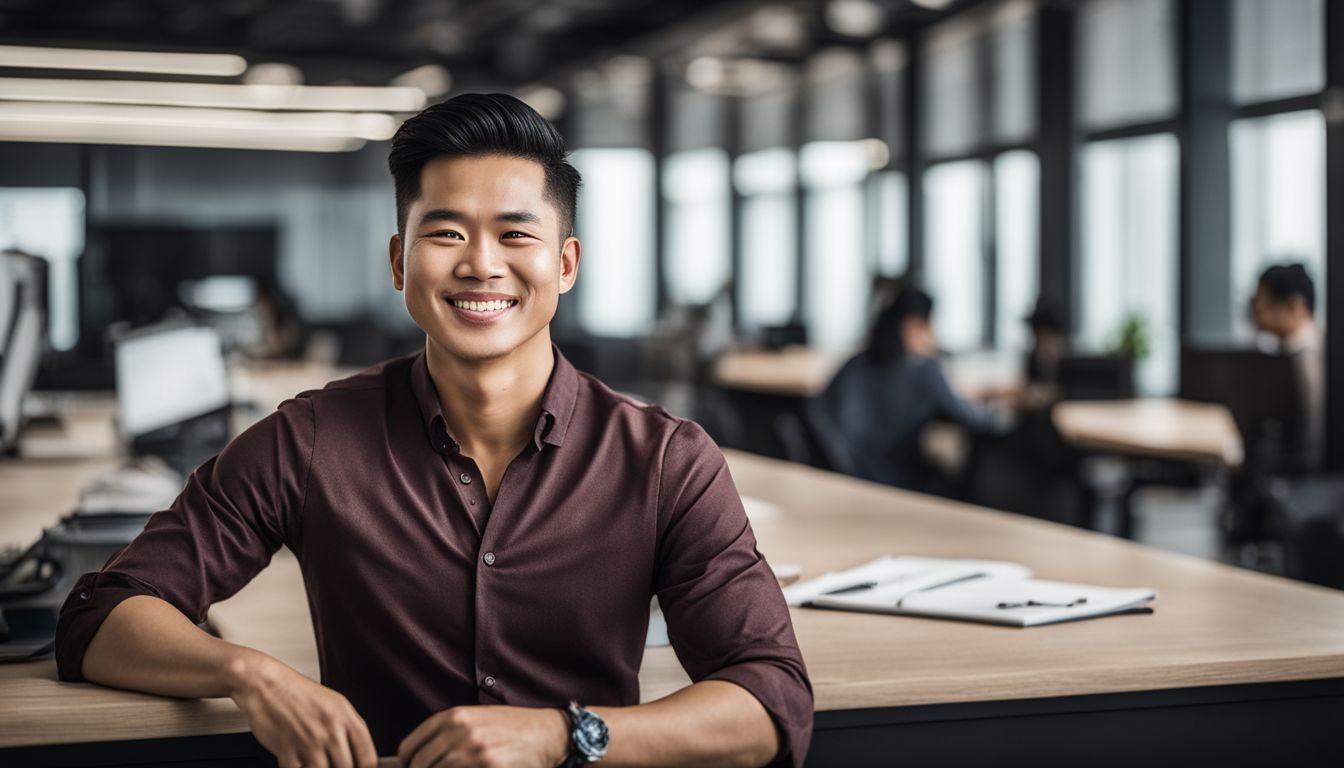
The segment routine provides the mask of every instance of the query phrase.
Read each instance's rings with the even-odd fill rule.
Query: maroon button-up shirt
[[[97,573],[83,575],[61,610],[55,651],[61,680],[80,681],[84,651],[107,614],[122,600],[141,593],[161,597],[199,624],[212,604],[233,595],[262,569],[281,545],[291,548],[301,564],[317,641],[323,683],[345,695],[366,720],[380,754],[391,754],[411,730],[433,712],[465,703],[562,706],[572,698],[589,705],[636,705],[651,595],[658,596],[676,654],[692,679],[734,681],[760,699],[782,734],[778,762],[803,763],[813,719],[811,688],[779,586],[760,553],[721,452],[698,425],[612,392],[594,378],[577,372],[558,351],[532,440],[508,467],[492,505],[479,470],[449,435],[423,354],[394,360],[287,401],[192,474],[173,506],[151,517],[145,531]]]

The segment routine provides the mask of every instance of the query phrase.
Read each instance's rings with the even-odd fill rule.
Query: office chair
[[[1230,475],[1229,498],[1223,521],[1225,543],[1233,548],[1280,538],[1273,526],[1274,510],[1270,486],[1276,475],[1300,473],[1306,461],[1301,448],[1303,436],[1302,406],[1292,362],[1290,357],[1251,349],[1187,345],[1182,349],[1179,393],[1183,399],[1224,404],[1229,409],[1243,439],[1244,464]]]

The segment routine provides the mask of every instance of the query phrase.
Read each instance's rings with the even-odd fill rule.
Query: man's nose
[[[462,251],[462,257],[454,269],[454,275],[459,278],[468,279],[472,278],[483,280],[503,276],[504,266],[502,250],[499,245],[489,238],[479,237],[471,239]]]

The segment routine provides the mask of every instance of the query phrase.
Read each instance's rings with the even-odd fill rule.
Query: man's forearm
[[[172,605],[156,597],[140,595],[123,600],[108,614],[86,650],[82,665],[82,674],[89,681],[109,686],[184,698],[231,697],[250,673],[250,668],[272,659],[259,652],[218,639],[202,631]]]
[[[656,701],[629,707],[592,707],[607,723],[610,735],[608,753],[601,763],[616,768],[626,766],[663,766],[686,765],[760,766],[769,762],[779,751],[779,735],[771,718],[759,701],[744,688],[726,681],[712,680],[694,684]]]

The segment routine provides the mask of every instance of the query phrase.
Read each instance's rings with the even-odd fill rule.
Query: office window
[[[665,161],[662,185],[665,202],[664,249],[666,286],[671,301],[677,304],[703,304],[713,298],[727,282],[731,273],[730,166],[727,153],[723,149],[707,148],[681,152],[668,156]]]
[[[1039,164],[1037,156],[1029,151],[1013,151],[998,156],[994,163],[994,210],[996,266],[996,308],[995,345],[1000,348],[1023,349],[1029,347],[1030,335],[1024,320],[1034,306],[1039,289]]]
[[[925,265],[926,287],[935,300],[934,323],[941,348],[956,352],[979,349],[984,343],[985,271],[985,166],[978,159],[940,164],[932,167],[925,173]]]
[[[865,334],[871,276],[865,256],[863,180],[867,173],[870,160],[870,143],[862,141],[842,142],[811,142],[803,146],[800,157],[801,179],[807,190],[805,197],[805,255],[804,315],[811,343],[836,348],[856,347]]]
[[[1123,324],[1130,318],[1139,318],[1146,326],[1150,343],[1149,357],[1137,365],[1136,384],[1143,394],[1169,394],[1175,391],[1178,353],[1178,143],[1172,134],[1158,134],[1139,138],[1091,143],[1084,148],[1082,159],[1081,254],[1079,266],[1079,345],[1086,351],[1114,350]]]
[[[868,231],[872,240],[875,274],[894,277],[904,274],[908,267],[908,180],[905,173],[893,169],[872,174],[868,179],[869,221]]]
[[[75,188],[0,188],[0,249],[16,249],[44,258],[48,264],[48,342],[56,350],[72,349],[78,339],[79,307],[76,261],[84,251],[85,200],[82,190]]]
[[[1035,82],[1035,2],[1031,0],[1008,0],[977,10],[972,10],[936,25],[926,37],[922,100],[926,148],[933,157],[961,156],[985,144],[1010,144],[1029,140],[1035,132],[1036,93]]]
[[[903,159],[907,157],[906,134],[904,127],[907,65],[907,50],[903,44],[894,40],[881,40],[870,46],[869,57],[877,92],[874,105],[878,137],[886,142],[893,159]]]
[[[740,279],[735,286],[740,322],[747,330],[790,322],[796,309],[798,228],[795,195],[798,174],[795,154],[787,149],[774,147],[738,156],[733,169],[734,184],[742,196],[740,240],[741,259]]]
[[[931,30],[926,39],[922,97],[924,141],[928,154],[935,156],[957,155],[972,150],[982,142],[984,130],[985,87],[981,78],[980,15],[971,14],[940,23]]]
[[[1035,133],[1036,96],[1035,59],[1036,42],[1035,3],[1028,0],[1013,0],[999,5],[991,14],[989,37],[991,63],[991,135],[996,142],[1004,144],[1029,140]]]
[[[1325,157],[1326,127],[1322,112],[1312,110],[1235,121],[1230,128],[1232,170],[1232,329],[1243,337],[1252,331],[1245,310],[1260,272],[1271,263],[1304,262],[1317,287],[1317,313],[1323,316],[1325,308],[1324,293],[1326,263],[1325,200],[1326,192]]]
[[[656,309],[654,259],[654,208],[653,155],[645,149],[582,149],[572,152],[571,161],[584,178],[584,193],[578,209],[576,228],[583,247],[577,291],[579,322],[586,331],[600,336],[634,336],[647,332],[652,325]]]
[[[868,101],[865,89],[865,62],[862,56],[850,49],[825,49],[812,56],[805,67],[806,111],[804,118],[804,138],[808,141],[845,141],[858,139],[867,134],[865,107]]]
[[[1235,0],[1233,7],[1233,91],[1235,100],[1242,103],[1268,100],[1318,92],[1324,87],[1324,12],[1322,0]]]
[[[1175,30],[1176,8],[1172,0],[1086,0],[1079,8],[1077,23],[1077,53],[1079,60],[1077,95],[1081,120],[1085,128],[1099,129],[1158,120],[1170,117],[1176,111],[1178,98],[1176,73]]]

